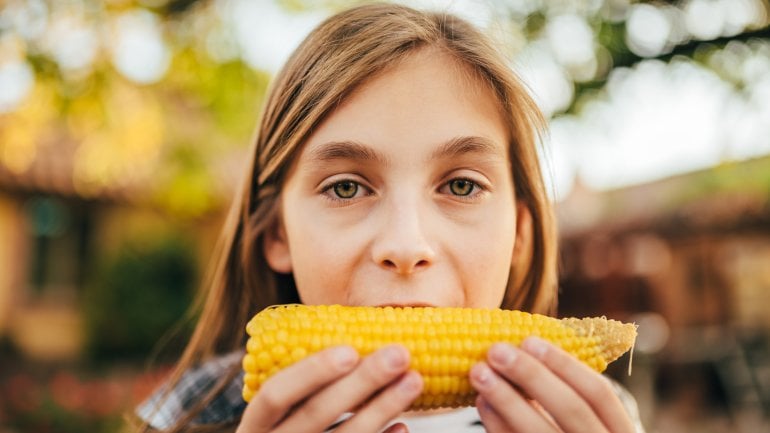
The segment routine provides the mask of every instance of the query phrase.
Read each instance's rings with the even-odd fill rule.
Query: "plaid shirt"
[[[208,393],[221,377],[241,362],[244,355],[244,351],[236,351],[213,359],[198,367],[185,372],[171,392],[167,392],[167,387],[163,386],[159,389],[146,401],[137,408],[136,414],[153,428],[161,430],[170,428],[194,406],[200,398]],[[245,409],[246,404],[242,397],[243,379],[244,372],[242,372],[222,390],[190,423],[197,425],[229,423],[238,420]]]
[[[203,395],[207,394],[219,379],[241,363],[244,351],[237,351],[213,359],[185,373],[171,392],[167,393],[166,387],[162,387],[137,409],[136,413],[152,427],[161,430],[170,428],[194,406]],[[405,417],[395,421],[406,423],[412,433],[440,431],[446,433],[480,433],[485,431],[475,408],[471,407],[439,415]],[[242,372],[191,420],[191,425],[229,424],[239,420],[246,406],[242,396],[243,374]],[[620,385],[611,380],[615,391],[635,424],[635,433],[644,433],[637,406],[633,397]],[[342,417],[339,422],[343,421],[347,417]]]

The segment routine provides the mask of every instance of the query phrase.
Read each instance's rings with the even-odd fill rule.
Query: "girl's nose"
[[[435,258],[435,253],[425,231],[425,218],[421,217],[418,207],[399,206],[387,215],[372,249],[373,260],[381,267],[395,272],[400,275],[409,275],[431,265]]]

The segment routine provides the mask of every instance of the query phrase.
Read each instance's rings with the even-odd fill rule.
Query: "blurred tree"
[[[116,360],[135,357],[145,357],[157,344],[168,345],[157,349],[168,351],[181,348],[177,343],[185,339],[189,330],[183,327],[168,333],[173,325],[184,326],[182,319],[189,307],[195,289],[198,274],[195,259],[188,245],[179,238],[170,238],[149,243],[124,246],[116,256],[104,262],[93,283],[86,288],[83,299],[84,317],[87,329],[90,354],[98,360]]]
[[[472,2],[475,7],[486,6],[493,12],[493,26],[502,26],[512,57],[530,49],[545,53],[565,75],[574,95],[565,106],[550,114],[574,113],[580,109],[582,97],[593,98],[605,85],[612,69],[631,67],[644,60],[655,59],[667,62],[679,56],[693,60],[724,75],[713,60],[714,55],[731,43],[743,43],[759,40],[770,41],[770,5],[767,0],[565,0],[553,1],[531,0],[490,0],[486,2]],[[338,10],[364,1],[321,0],[276,0],[289,11],[320,10]],[[740,70],[740,58],[728,67]],[[418,5],[431,2],[413,1]],[[441,8],[441,2],[433,2]]]
[[[241,152],[247,143],[271,74],[254,68],[246,49],[256,42],[241,27],[252,25],[234,22],[239,7],[261,8],[265,5],[235,0],[83,0],[63,2],[48,0],[7,0],[0,10],[0,165],[23,176],[40,152],[55,151],[63,143],[73,143],[72,184],[77,193],[89,197],[114,188],[141,192],[141,197],[180,215],[197,217],[216,208],[232,186],[232,178],[222,177],[234,171],[228,155]],[[522,58],[521,64],[546,65],[535,73],[541,92],[555,95],[556,101],[543,104],[548,116],[578,113],[587,101],[601,97],[611,71],[651,59],[666,61],[683,57],[713,70],[740,91],[751,75],[743,65],[755,57],[769,57],[768,0],[559,0],[488,0],[467,3],[488,9],[485,18],[507,44],[512,58]],[[362,1],[322,0],[271,0],[288,13],[313,12],[327,14]]]
[[[231,179],[222,179],[233,169],[225,164],[248,143],[270,74],[251,68],[236,55],[223,56],[224,51],[235,46],[215,2],[190,0],[150,1],[117,0],[108,2],[89,0],[70,2],[9,0],[0,9],[0,165],[20,177],[29,172],[40,152],[56,152],[63,159],[71,159],[72,175],[67,180],[78,195],[95,198],[105,191],[121,189],[129,196],[185,217],[198,217],[217,208],[230,193]]]

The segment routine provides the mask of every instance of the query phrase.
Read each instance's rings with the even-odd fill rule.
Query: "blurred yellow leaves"
[[[79,196],[87,199],[128,201],[186,217],[201,217],[226,202],[235,186],[227,161],[242,161],[271,74],[251,69],[241,58],[230,25],[223,20],[222,7],[206,2],[181,8],[130,0],[111,0],[107,2],[88,0],[84,2],[12,2],[14,7],[0,6],[0,14],[9,19],[7,31],[0,32],[0,171],[8,183],[0,183],[0,188],[15,187]],[[209,34],[219,28],[219,45],[211,45]]]
[[[91,196],[106,188],[117,187],[126,187],[145,183],[156,169],[164,139],[164,121],[161,106],[151,93],[138,87],[130,86],[118,80],[114,80],[105,96],[104,104],[113,110],[105,113],[101,127],[97,128],[100,110],[96,102],[87,100],[75,104],[69,124],[74,136],[82,136],[83,140],[76,151],[73,163],[73,182],[77,192],[85,196]]]
[[[2,158],[4,163],[10,171],[18,174],[27,170],[36,156],[36,150],[35,132],[30,128],[19,125],[18,127],[4,129],[1,140],[4,143],[2,149]]]
[[[93,197],[106,190],[129,189],[148,184],[156,171],[164,143],[165,131],[163,110],[157,98],[149,89],[136,87],[120,79],[113,80],[98,92],[88,92],[70,101],[65,111],[60,108],[65,103],[57,97],[58,86],[50,79],[37,79],[31,93],[15,111],[0,117],[0,163],[15,175],[22,175],[29,170],[41,152],[60,152],[53,159],[72,159],[72,182],[76,192],[86,197]],[[66,143],[74,143],[73,155],[66,154]]]
[[[70,103],[68,114],[66,117],[66,122],[70,135],[77,140],[83,140],[100,129],[105,120],[105,112],[106,108],[100,99],[91,94],[74,100]]]
[[[56,116],[55,93],[53,84],[47,80],[38,80],[35,84],[31,93],[25,100],[14,112],[0,116],[0,161],[7,169],[16,174],[20,174],[27,171],[37,156],[38,146],[43,140],[46,129],[41,126],[47,124]]]
[[[188,170],[177,173],[173,176],[169,185],[163,191],[159,193],[158,199],[164,204],[165,208],[176,215],[191,217],[201,215],[210,210],[215,203],[214,191],[212,187],[212,179],[206,172],[199,170]]]

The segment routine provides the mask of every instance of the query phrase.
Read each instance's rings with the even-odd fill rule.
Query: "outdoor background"
[[[205,271],[225,211],[246,166],[248,146],[270,78],[310,28],[335,11],[356,2],[332,0],[0,0],[0,432],[125,432],[121,419],[163,379],[190,329],[189,307]],[[766,0],[453,0],[404,3],[456,12],[483,28],[498,41],[548,117],[552,126],[542,154],[551,193],[557,204],[563,249],[561,257],[561,315],[605,315],[640,324],[631,373],[627,356],[608,372],[627,386],[636,397],[649,432],[755,432],[770,431],[770,6]]]

